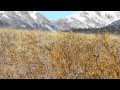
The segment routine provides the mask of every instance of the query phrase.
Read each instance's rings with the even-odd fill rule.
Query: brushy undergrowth
[[[119,35],[112,35],[108,33],[100,34],[95,34],[73,33],[53,32],[55,33],[49,32],[34,31],[24,30],[18,30],[0,29],[0,78],[3,79],[120,79],[120,46]]]

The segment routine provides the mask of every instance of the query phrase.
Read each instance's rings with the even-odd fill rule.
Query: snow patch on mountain
[[[30,12],[29,14],[36,22],[37,19],[36,12]]]
[[[33,29],[37,30],[35,29],[40,30],[54,31],[58,28],[57,27],[53,25],[54,24],[42,15],[39,13],[35,11],[0,11],[0,27],[7,27],[5,26],[15,28],[29,29],[31,29],[35,30]]]
[[[4,11],[0,11],[0,13],[4,13]]]
[[[14,12],[18,14],[16,15],[20,15],[19,16],[22,17],[22,15],[18,13],[20,12],[16,11]]]
[[[7,15],[3,14],[3,16],[9,19],[9,17]]]
[[[53,30],[50,26],[46,25],[45,26],[52,32],[56,32],[56,30]]]
[[[104,27],[110,24],[115,21],[120,19],[120,11],[79,11],[75,13],[66,17],[59,19],[55,21],[53,21],[53,25],[54,23],[55,25],[56,26],[60,29],[64,30],[74,28],[99,28]],[[63,23],[60,23],[61,22]]]

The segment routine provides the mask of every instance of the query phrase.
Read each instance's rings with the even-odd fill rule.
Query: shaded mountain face
[[[120,20],[118,20],[114,22],[107,26],[108,29],[120,29]]]
[[[87,28],[100,28],[105,27],[115,21],[119,20],[120,18],[120,11],[81,11],[77,12],[64,18],[59,19],[55,21],[53,21],[53,24],[58,28],[61,30],[67,30],[71,29],[84,28],[82,29]]]
[[[42,30],[55,31],[57,28],[53,25],[54,24],[42,15],[39,13],[32,11],[0,11],[0,27],[8,27],[15,28],[20,29],[18,28],[23,29],[31,29]]]

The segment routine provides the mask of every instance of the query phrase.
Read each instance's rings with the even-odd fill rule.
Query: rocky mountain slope
[[[114,22],[107,26],[106,28],[111,29],[118,29],[116,30],[120,29],[120,20],[118,20]]]
[[[54,32],[55,31],[59,30],[61,31],[73,29],[79,29],[79,28],[83,29],[88,28],[86,29],[97,28],[107,27],[112,28],[120,28],[120,11],[79,11],[71,15],[67,16],[63,18],[61,18],[55,21],[50,21],[45,17],[39,13],[34,11],[0,11],[0,27],[7,27],[20,29],[24,29],[41,30],[45,30]]]
[[[42,30],[55,31],[56,29],[56,28],[51,21],[50,21],[42,15],[41,14],[34,11],[0,11],[0,27],[7,27],[5,26],[9,27],[14,28],[20,29],[18,28],[22,29],[20,28],[25,29],[33,29]]]
[[[68,30],[74,28],[72,29],[83,28],[100,28],[105,27],[110,24],[114,22],[115,21],[116,21],[120,19],[120,11],[79,11],[75,13],[64,18],[59,19],[55,21],[53,21],[53,24],[58,28],[62,30]]]

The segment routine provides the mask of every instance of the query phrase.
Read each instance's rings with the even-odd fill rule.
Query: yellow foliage
[[[114,35],[108,34],[110,33],[98,34],[93,34],[75,33],[53,32],[48,32],[28,30],[18,30],[8,29],[2,28],[4,29],[0,29],[0,78],[7,78],[14,79],[12,78],[24,79],[29,79],[31,78],[36,79],[40,78],[49,79],[89,79],[89,78],[94,79],[116,79],[120,78],[120,51],[119,44],[120,46],[119,36],[115,36],[119,38],[113,38]],[[110,39],[110,35],[112,36]]]

